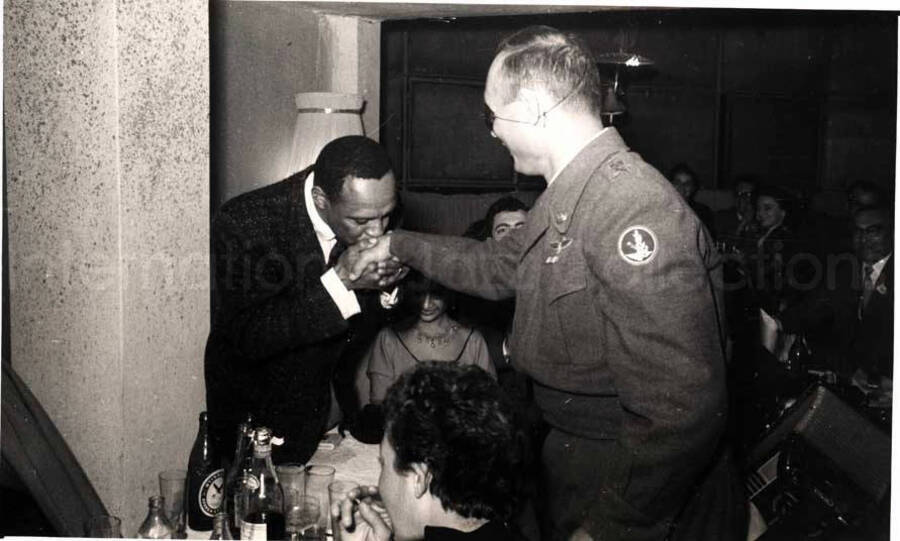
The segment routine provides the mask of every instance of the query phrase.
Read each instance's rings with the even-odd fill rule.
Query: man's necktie
[[[328,258],[327,267],[331,268],[335,266],[339,258],[347,248],[347,245],[342,242],[339,239],[332,248]]]
[[[864,311],[874,288],[874,279],[873,281],[874,268],[869,263],[864,263],[862,267],[863,279],[863,290],[860,299],[858,309],[858,318],[861,320]]]

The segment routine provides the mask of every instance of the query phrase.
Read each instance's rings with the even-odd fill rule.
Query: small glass
[[[110,515],[99,515],[89,519],[87,525],[87,536],[93,538],[123,538],[121,530],[121,518]]]
[[[334,504],[343,500],[350,491],[358,487],[358,484],[352,481],[336,480],[331,483],[328,488],[329,494],[329,518],[330,516],[330,509]],[[341,541],[340,528],[338,524],[331,524],[331,529],[334,541]]]
[[[306,474],[305,495],[315,497],[318,501],[320,505],[320,515],[318,520],[318,524],[323,531],[330,529],[330,525],[329,496],[328,487],[334,480],[335,468],[325,465],[308,465],[306,468]]]
[[[185,523],[183,510],[185,486],[187,473],[187,470],[167,470],[159,473],[160,494],[164,499],[164,513],[167,519],[174,529],[173,538],[180,539],[186,538],[185,529]]]

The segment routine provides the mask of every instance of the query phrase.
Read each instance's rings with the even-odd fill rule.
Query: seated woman
[[[396,325],[382,328],[362,364],[367,367],[369,390],[368,397],[363,390],[361,403],[381,404],[389,387],[404,373],[423,361],[439,361],[478,366],[496,377],[484,339],[479,332],[452,319],[448,313],[454,293],[414,271],[409,274],[400,287],[401,308],[408,316]]]

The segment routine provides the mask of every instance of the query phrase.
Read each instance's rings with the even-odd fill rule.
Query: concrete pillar
[[[360,94],[366,99],[366,105],[363,117],[363,125],[367,136],[377,141],[379,137],[380,85],[380,41],[381,29],[380,22],[364,18],[333,15],[320,15],[319,27],[318,90],[325,91]]]
[[[185,467],[196,428],[196,418],[204,403],[203,350],[209,326],[208,2],[121,2],[117,0],[53,2],[20,0],[5,2],[5,109],[10,297],[10,350],[13,368],[24,378],[64,436],[110,511],[123,518],[123,534],[133,537],[146,511],[147,497],[158,492],[157,472],[164,469]]]

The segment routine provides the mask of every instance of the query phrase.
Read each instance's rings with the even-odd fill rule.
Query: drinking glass
[[[99,515],[89,519],[87,526],[87,536],[93,538],[123,538],[121,531],[121,518],[110,515]]]
[[[358,484],[351,481],[337,480],[328,485],[329,499],[329,512],[331,506],[340,501],[343,500],[350,491],[358,487]],[[340,528],[338,524],[331,524],[334,541],[340,541]]]
[[[285,531],[291,539],[301,539],[305,541],[317,541],[325,539],[325,531],[319,523],[320,514],[320,503],[316,497],[300,495],[288,503],[286,500],[284,510],[286,527]]]
[[[184,495],[186,478],[187,474],[186,470],[167,470],[159,473],[160,494],[164,499],[164,512],[167,519],[174,529],[176,534],[179,535],[185,532],[185,524],[183,511]],[[178,537],[172,536],[176,538],[184,538]]]
[[[333,467],[325,465],[308,465],[306,468],[306,474],[305,495],[315,497],[319,503],[320,507],[320,514],[317,523],[323,532],[330,528],[330,522],[329,497],[328,486],[334,481],[335,470]]]
[[[305,487],[306,469],[304,465],[299,463],[286,463],[275,466],[276,473],[283,488],[286,501],[290,497],[289,493],[295,492],[297,496],[303,496],[305,492]]]

